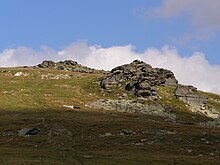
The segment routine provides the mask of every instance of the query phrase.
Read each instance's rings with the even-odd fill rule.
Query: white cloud
[[[144,16],[146,19],[157,18],[162,18],[167,19],[182,15],[183,14],[187,15],[189,17],[190,23],[192,27],[197,34],[198,39],[205,39],[209,37],[215,33],[216,31],[220,31],[220,9],[219,11],[220,1],[218,0],[163,0],[161,6],[154,8],[151,9],[144,12]]]
[[[220,88],[219,84],[220,80],[220,66],[214,66],[210,65],[206,59],[204,54],[197,52],[188,57],[181,57],[175,48],[173,48],[166,46],[161,49],[151,48],[146,49],[143,53],[139,53],[135,52],[135,47],[131,45],[123,46],[115,46],[107,48],[103,48],[98,45],[89,46],[83,42],[72,44],[58,51],[53,50],[47,47],[43,47],[39,50],[34,50],[30,48],[24,47],[19,47],[15,49],[7,49],[0,53],[0,66],[12,66],[35,65],[40,63],[44,60],[53,60],[57,61],[60,60],[71,59],[76,61],[84,65],[95,68],[109,70],[119,65],[132,62],[133,60],[138,59],[142,60],[150,64],[154,67],[161,67],[166,68],[172,70],[175,74],[180,83],[193,85],[197,87],[201,90],[213,92],[220,93]]]

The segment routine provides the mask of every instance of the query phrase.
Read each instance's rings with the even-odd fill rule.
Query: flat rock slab
[[[18,131],[19,136],[30,136],[38,134],[40,131],[38,128],[24,128]]]

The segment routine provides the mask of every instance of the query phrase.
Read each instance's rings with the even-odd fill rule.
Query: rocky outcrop
[[[197,88],[190,86],[178,85],[174,93],[177,98],[178,98],[189,105],[190,106],[190,110],[197,113],[200,113],[208,117],[213,118],[219,118],[219,113],[214,109],[207,107],[208,97],[197,93]]]
[[[85,66],[83,66],[79,64],[75,61],[70,60],[67,60],[58,62],[48,61],[44,61],[40,64],[35,67],[42,68],[52,68],[60,70],[70,71],[74,72],[89,73],[96,73],[101,72],[103,71],[93,69]]]
[[[154,115],[162,117],[167,118],[174,120],[176,118],[175,114],[171,113],[170,111],[159,104],[143,104],[138,102],[134,100],[120,100],[104,99],[100,99],[96,101],[88,104],[85,106],[92,108],[106,110],[110,111],[114,111],[130,113],[141,113],[150,115]]]
[[[207,96],[197,94],[197,88],[196,88],[192,86],[190,86],[178,85],[175,91],[175,96],[179,98],[181,100],[195,107],[200,107],[201,104],[206,104],[208,101],[208,97],[205,97]]]
[[[104,89],[109,91],[113,88],[121,88],[137,96],[149,101],[155,101],[159,99],[157,92],[158,86],[172,86],[176,88],[174,95],[179,99],[186,103],[190,110],[196,113],[199,113],[211,118],[219,118],[219,113],[215,109],[207,107],[208,97],[205,96],[198,93],[196,88],[192,86],[186,86],[179,84],[174,75],[171,71],[166,69],[160,68],[154,68],[150,65],[142,61],[136,60],[131,63],[119,66],[111,70],[111,72],[101,79],[100,86]]]
[[[152,68],[152,66],[142,61],[136,60],[131,63],[120,66],[119,66],[111,70],[112,71],[103,78],[102,79],[100,84],[103,89],[107,89],[112,87],[116,85],[120,85],[121,86],[126,90],[131,92],[137,96],[145,97],[146,98],[157,95],[156,86],[160,85],[175,86],[178,82],[175,77],[173,73],[169,70],[161,68]]]

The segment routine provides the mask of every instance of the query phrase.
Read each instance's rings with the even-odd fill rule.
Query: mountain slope
[[[56,68],[40,67],[20,67],[16,68],[0,68],[0,79],[1,83],[0,90],[0,119],[1,123],[0,128],[0,160],[1,164],[217,164],[220,160],[219,156],[220,152],[220,130],[218,126],[218,119],[213,119],[202,113],[192,111],[191,105],[177,97],[175,93],[178,86],[174,76],[168,71],[159,71],[170,75],[173,81],[171,85],[167,84],[160,84],[150,86],[150,91],[155,92],[154,95],[140,95],[139,89],[141,84],[147,85],[133,79],[126,80],[116,84],[110,85],[103,89],[103,82],[107,76],[109,79],[117,71],[113,69],[112,73],[100,72],[85,72],[62,70]],[[197,91],[196,95],[206,95],[208,100],[206,104],[207,107],[220,111],[220,98],[218,95]],[[20,136],[18,132],[25,128],[36,128],[40,130],[38,134],[31,136]],[[127,83],[141,83],[130,90],[125,90]],[[90,106],[100,100],[105,102],[104,107],[93,106]],[[140,111],[144,107],[148,107],[144,113]],[[110,109],[104,108],[110,103]],[[121,109],[128,111],[122,113]],[[152,113],[147,113],[149,108]],[[175,114],[175,118],[169,117]]]

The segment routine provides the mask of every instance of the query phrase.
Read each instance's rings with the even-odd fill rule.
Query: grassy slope
[[[122,92],[120,89],[114,90],[110,93],[104,92],[100,92],[99,86],[97,82],[100,75],[85,75],[79,78],[53,80],[41,79],[38,75],[47,73],[58,74],[66,74],[67,72],[53,70],[37,69],[10,68],[0,70],[0,110],[0,164],[106,164],[217,164],[220,160],[218,156],[220,153],[220,130],[217,128],[205,128],[184,124],[178,124],[166,122],[162,118],[136,114],[125,114],[91,110],[87,109],[84,105],[89,101],[93,101],[99,98],[117,98]],[[180,101],[171,96],[172,88],[160,87],[160,96],[163,98],[160,103],[172,108],[174,112],[178,114],[178,118],[186,122],[193,120],[198,122],[208,120],[201,116],[192,114],[187,111],[187,107]],[[30,137],[18,137],[17,131],[26,127],[38,127],[41,131],[38,135]],[[2,70],[10,70],[11,74],[20,71],[31,74],[33,76],[23,77],[13,77],[7,72],[2,72]],[[125,136],[118,135],[124,129],[132,130],[134,134],[129,134]],[[74,110],[63,107],[63,105],[72,105],[78,108]],[[99,136],[110,132],[113,136],[105,137]],[[134,145],[142,142],[145,145]],[[167,131],[171,132],[169,135]]]

